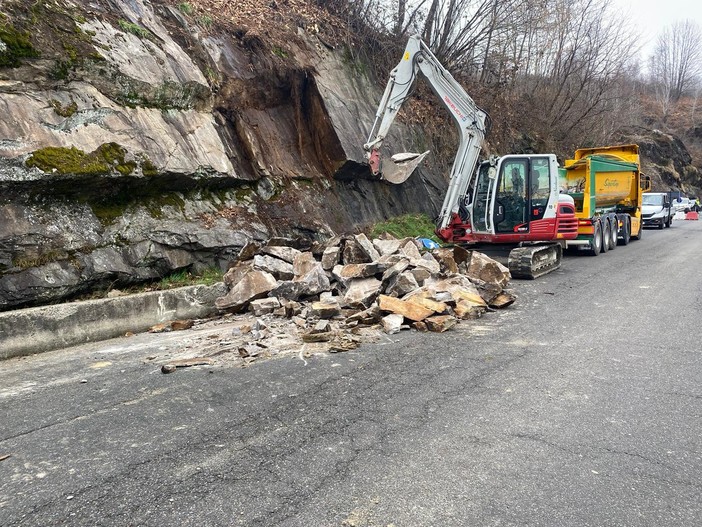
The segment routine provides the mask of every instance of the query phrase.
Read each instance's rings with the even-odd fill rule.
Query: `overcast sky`
[[[676,22],[688,19],[693,20],[702,27],[702,2],[698,0],[614,0],[614,4],[624,11],[629,13],[629,17],[633,23],[640,27],[644,46],[643,54],[647,56],[652,50],[657,36],[664,27],[669,26]]]

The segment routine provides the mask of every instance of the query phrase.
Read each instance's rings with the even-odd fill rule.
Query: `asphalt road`
[[[188,334],[143,335],[0,363],[0,456],[11,455],[0,463],[0,525],[5,526],[230,526],[702,526],[702,356],[699,323],[702,306],[702,222],[677,221],[671,229],[645,231],[643,239],[597,257],[567,257],[561,269],[533,282],[514,282],[520,298],[515,305],[444,334],[405,332],[351,352],[301,360],[297,356],[259,362],[247,368],[199,366],[164,375],[145,358]]]

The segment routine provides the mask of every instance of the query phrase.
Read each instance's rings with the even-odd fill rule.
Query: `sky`
[[[695,21],[702,27],[702,3],[698,0],[613,0],[613,4],[624,12],[628,12],[628,16],[634,24],[641,29],[642,41],[642,59],[646,59],[653,49],[656,38],[663,28],[676,22],[688,19]]]

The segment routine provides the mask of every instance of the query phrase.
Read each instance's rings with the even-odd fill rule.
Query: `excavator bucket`
[[[380,163],[379,156],[377,156],[377,151],[374,150],[370,158],[371,171],[376,175],[379,175],[382,180],[394,185],[398,185],[405,182],[424,159],[430,151],[428,150],[422,154],[416,154],[412,152],[404,152],[400,154],[396,154],[390,158],[390,162],[384,162],[380,168]]]

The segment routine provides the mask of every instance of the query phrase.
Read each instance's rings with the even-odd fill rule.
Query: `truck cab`
[[[675,212],[672,202],[668,193],[663,193],[647,192],[643,193],[642,204],[642,217],[644,226],[656,226],[660,229],[671,226]]]

